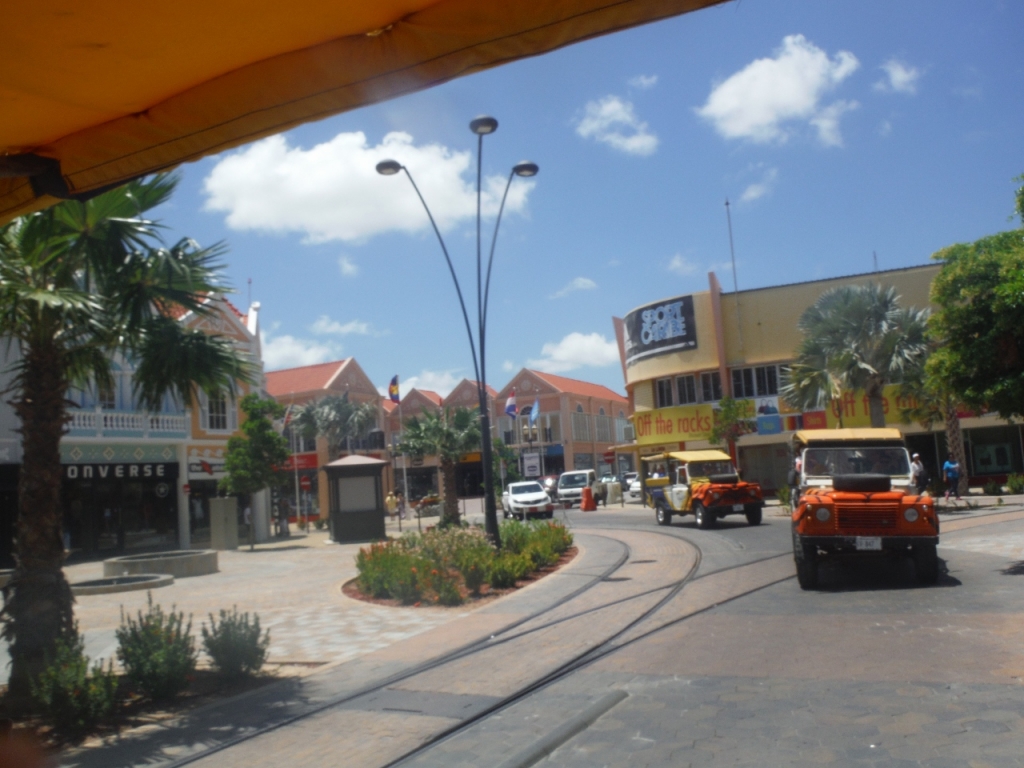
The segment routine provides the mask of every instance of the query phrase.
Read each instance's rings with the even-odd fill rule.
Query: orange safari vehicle
[[[837,429],[801,431],[794,435],[795,450],[801,461],[800,482],[801,495],[792,516],[793,546],[799,584],[804,589],[814,589],[818,582],[818,564],[821,557],[876,554],[907,555],[913,558],[918,579],[921,583],[934,584],[938,577],[937,545],[939,540],[939,523],[934,501],[929,495],[920,495],[913,489],[909,455],[900,432],[895,429]]]
[[[661,525],[669,525],[673,515],[693,514],[698,527],[703,529],[713,527],[719,518],[733,514],[744,514],[749,525],[759,525],[762,519],[763,497],[759,484],[741,481],[729,455],[719,450],[676,451],[642,458],[642,481],[646,502],[655,508],[657,522]]]

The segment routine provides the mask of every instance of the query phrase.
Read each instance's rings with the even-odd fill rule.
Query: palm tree
[[[215,311],[205,300],[210,293],[225,290],[217,281],[222,245],[203,250],[186,238],[169,248],[160,247],[156,224],[141,215],[169,198],[177,180],[163,174],[104,193],[85,203],[68,201],[0,227],[0,335],[19,352],[9,393],[21,424],[23,459],[19,482],[19,512],[16,527],[16,569],[4,592],[3,635],[10,643],[12,663],[8,698],[16,708],[26,702],[31,678],[40,671],[57,638],[74,630],[71,592],[62,570],[60,441],[69,420],[67,398],[70,387],[110,386],[112,356],[119,355],[135,362],[135,394],[141,406],[155,410],[168,392],[185,404],[192,404],[196,386],[214,396],[251,377],[251,366],[239,358],[229,342],[183,326],[171,316],[190,311],[202,316]]]
[[[480,450],[481,442],[480,422],[477,410],[458,406],[453,410],[446,408],[441,412],[432,412],[424,409],[421,417],[413,417],[405,422],[405,430],[397,450],[415,457],[437,455],[441,467],[444,505],[441,525],[459,525],[460,521],[456,483],[456,464],[464,454]]]
[[[297,431],[307,437],[323,437],[327,440],[329,460],[333,460],[339,457],[343,445],[350,446],[352,439],[359,440],[365,438],[371,430],[377,426],[378,406],[371,402],[359,404],[350,401],[347,393],[341,396],[328,396],[307,404],[298,408],[292,421]]]
[[[802,315],[797,325],[805,337],[797,350],[795,361],[783,375],[783,384],[780,393],[790,404],[803,410],[815,410],[825,407],[838,397],[841,390],[863,390],[867,395],[872,427],[885,427],[883,392],[885,385],[901,382],[905,374],[923,359],[928,349],[926,334],[929,310],[901,309],[895,288],[870,284],[838,287],[825,292]]]

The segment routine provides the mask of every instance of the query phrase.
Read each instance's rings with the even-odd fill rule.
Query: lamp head
[[[498,128],[498,122],[495,118],[488,116],[479,116],[471,121],[469,125],[472,132],[478,135],[484,135],[492,133]]]
[[[388,159],[380,161],[376,166],[376,171],[380,174],[386,176],[394,175],[400,172],[402,168],[401,164],[394,160]]]
[[[522,161],[514,166],[512,170],[515,175],[522,177],[534,177],[539,171],[538,165],[529,161]]]

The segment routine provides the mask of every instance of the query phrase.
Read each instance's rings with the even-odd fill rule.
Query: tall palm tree
[[[251,376],[251,366],[239,358],[229,342],[185,327],[171,316],[189,310],[201,316],[216,311],[204,301],[211,292],[225,290],[217,281],[222,246],[203,249],[187,238],[166,249],[159,244],[157,224],[142,215],[169,198],[177,180],[163,174],[107,192],[85,203],[68,201],[0,227],[0,336],[18,350],[14,381],[7,393],[21,422],[23,459],[19,482],[19,512],[16,527],[16,570],[4,591],[3,634],[10,643],[12,662],[9,697],[14,707],[26,701],[31,677],[40,671],[57,638],[73,629],[72,595],[62,570],[60,441],[69,420],[67,395],[70,387],[110,386],[111,357],[116,354],[135,362],[135,395],[142,406],[157,411],[164,395],[170,393],[186,404],[192,404],[196,386],[215,396]]]
[[[295,430],[307,437],[323,437],[327,440],[329,460],[334,460],[340,455],[342,446],[349,446],[352,440],[359,440],[365,438],[373,428],[377,427],[378,406],[372,402],[358,404],[350,401],[347,393],[340,396],[327,396],[298,408],[292,420]]]
[[[405,429],[397,451],[416,457],[437,455],[441,468],[443,489],[443,510],[442,525],[459,525],[460,519],[456,481],[456,465],[464,454],[480,450],[481,442],[481,432],[478,410],[458,406],[453,410],[446,408],[440,412],[432,412],[424,409],[421,417],[412,417],[405,422]]]
[[[815,410],[826,406],[839,396],[840,390],[864,390],[867,397],[872,427],[885,426],[883,391],[886,385],[901,382],[904,374],[924,358],[928,350],[926,334],[929,311],[901,307],[895,288],[869,284],[837,287],[823,293],[815,304],[804,311],[797,325],[805,337],[797,350],[795,361],[784,374],[780,393],[791,405],[806,410]]]

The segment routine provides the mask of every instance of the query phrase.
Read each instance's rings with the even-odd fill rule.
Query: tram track
[[[546,630],[583,621],[600,612],[664,592],[654,603],[604,637],[547,670],[526,685],[519,686],[496,701],[430,736],[416,746],[390,759],[382,765],[395,766],[407,763],[444,741],[583,668],[618,650],[699,613],[769,586],[761,583],[747,591],[680,617],[672,617],[652,628],[641,627],[667,607],[689,583],[786,556],[780,554],[724,568],[697,576],[703,558],[700,545],[686,537],[660,531],[641,531],[620,527],[602,527],[602,533],[588,528],[587,535],[614,540],[621,549],[619,557],[598,575],[543,609],[517,619],[505,625],[499,630],[432,659],[344,694],[336,696],[277,721],[224,740],[164,764],[173,768],[193,764],[281,729],[349,705],[357,700],[395,687],[459,661],[496,648],[529,641],[530,637]],[[616,532],[663,536],[694,548],[693,562],[680,578],[612,600],[603,600],[598,604],[547,621],[543,619],[603,584],[628,565],[641,564],[648,561],[633,562],[633,549],[629,543],[610,535]],[[639,635],[628,637],[630,633],[643,628]],[[539,624],[524,626],[542,620]]]

